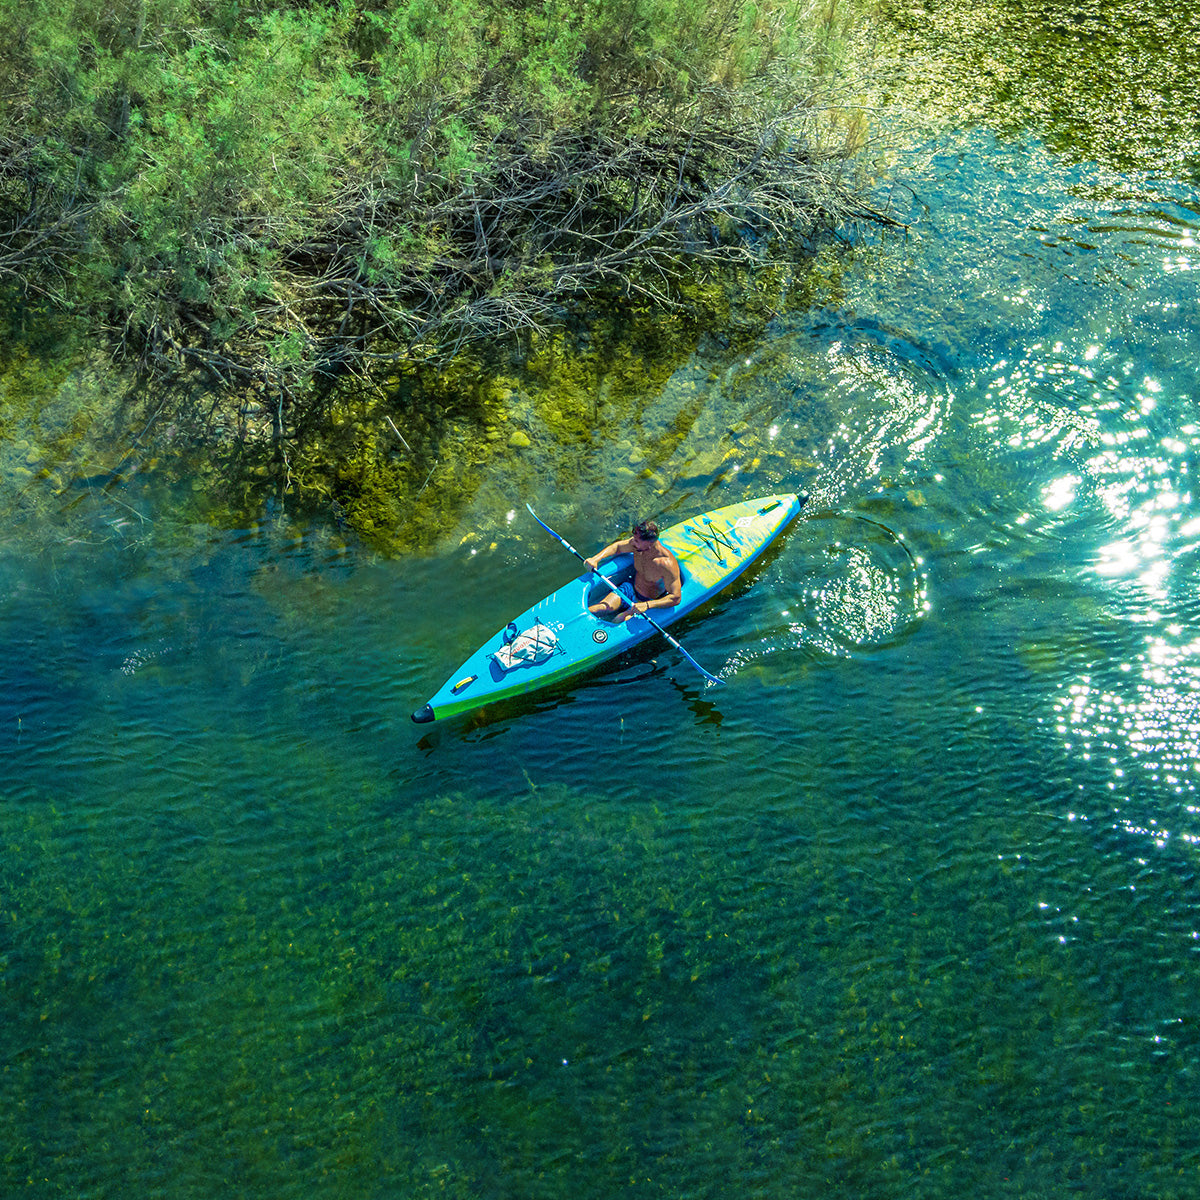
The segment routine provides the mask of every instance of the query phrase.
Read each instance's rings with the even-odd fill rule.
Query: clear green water
[[[915,234],[861,245],[824,305],[778,319],[749,355],[701,355],[647,402],[627,446],[561,449],[542,443],[495,466],[471,513],[434,555],[386,562],[279,519],[230,535],[185,522],[186,508],[137,481],[35,507],[11,491],[0,562],[0,1194],[25,1196],[486,1197],[1192,1197],[1200,1192],[1200,920],[1196,902],[1200,831],[1200,502],[1193,479],[1200,438],[1200,193],[1186,119],[1161,160],[1138,167],[1065,152],[1035,112],[1021,137],[941,134],[912,204]],[[754,576],[676,633],[728,685],[711,690],[674,652],[653,650],[553,695],[430,729],[407,721],[473,645],[572,572],[572,563],[521,516],[527,498],[579,547],[601,544],[631,511],[653,506],[672,516],[783,488],[810,491],[807,513]]]

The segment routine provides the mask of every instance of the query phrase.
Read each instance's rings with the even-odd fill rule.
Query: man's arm
[[[588,566],[594,570],[604,561],[621,553],[633,551],[632,539],[625,539],[611,544],[595,555],[590,557],[585,560]]]

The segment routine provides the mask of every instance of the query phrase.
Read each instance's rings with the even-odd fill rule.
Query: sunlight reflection
[[[1200,552],[1200,519],[1191,485],[1191,460],[1200,448],[1200,424],[1187,419],[1194,410],[1191,396],[1177,392],[1161,374],[1137,369],[1125,349],[1094,338],[1067,348],[1048,342],[1030,347],[1022,358],[997,363],[974,419],[1000,449],[1026,455],[1040,501],[1010,517],[1013,527],[1045,533],[1086,501],[1102,514],[1096,527],[1105,531],[1083,556],[1083,569],[1106,581],[1109,596],[1123,596],[1129,605],[1118,662],[1097,654],[1087,670],[1063,676],[1053,702],[1053,722],[1060,744],[1090,780],[1077,787],[1094,802],[1097,770],[1107,802],[1092,817],[1109,816],[1115,828],[1162,848],[1174,841],[1200,846],[1200,632],[1194,619],[1194,556]],[[1162,806],[1162,797],[1177,797],[1181,807]],[[1154,811],[1145,812],[1146,797],[1157,797]]]
[[[1078,476],[1068,474],[1057,479],[1042,489],[1043,503],[1046,508],[1052,511],[1060,511],[1070,506],[1075,499],[1077,489],[1082,480]]]
[[[1185,531],[1196,526],[1194,519],[1187,519],[1192,495],[1178,493],[1167,481],[1157,482],[1169,473],[1171,460],[1147,457],[1125,460],[1119,467],[1141,473],[1116,485],[1098,489],[1113,516],[1123,519],[1131,528],[1128,535],[1100,548],[1094,568],[1098,574],[1106,577],[1135,576],[1150,596],[1161,596],[1172,571],[1178,535],[1189,536]],[[1147,497],[1139,503],[1130,501],[1142,496]],[[1094,465],[1105,460],[1103,455]]]
[[[886,457],[898,446],[904,446],[908,455],[918,459],[945,433],[946,397],[939,378],[917,357],[910,359],[890,348],[871,343],[855,345],[836,340],[826,351],[830,370],[845,398],[859,391],[869,398],[869,420],[862,428],[842,424],[838,431],[847,443],[856,447],[861,467],[867,476],[882,473]]]
[[[1195,795],[1200,785],[1200,636],[1189,635],[1182,625],[1172,624],[1166,628],[1167,637],[1151,633],[1132,662],[1121,664],[1133,678],[1129,687],[1103,686],[1088,673],[1063,686],[1055,703],[1056,727],[1066,749],[1086,760],[1106,760],[1110,768],[1106,789],[1112,798],[1114,827],[1164,846],[1173,838],[1200,845],[1200,803],[1184,804],[1168,829],[1165,815],[1138,819],[1122,810],[1143,782],[1181,798]]]

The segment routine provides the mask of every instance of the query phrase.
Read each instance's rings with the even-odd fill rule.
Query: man
[[[634,615],[640,615],[651,609],[673,607],[680,603],[682,582],[679,565],[674,555],[658,541],[660,528],[653,520],[640,520],[634,528],[630,537],[613,543],[585,561],[594,570],[605,560],[624,553],[633,553],[634,577],[632,583],[632,607],[623,603],[611,592],[589,608],[593,614],[623,621]]]

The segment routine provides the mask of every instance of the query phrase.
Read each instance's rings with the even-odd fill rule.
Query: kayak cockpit
[[[629,554],[615,556],[610,565],[606,563],[601,573],[619,589],[622,585],[631,583],[634,576],[633,556]],[[611,594],[610,588],[598,580],[593,573],[584,578],[584,590],[583,607],[586,611],[593,605],[598,604]],[[603,620],[612,618],[597,618]]]
[[[632,554],[623,554],[617,556],[601,569],[601,573],[622,591],[626,599],[630,598],[635,572]],[[584,595],[583,606],[585,611],[611,594],[610,588],[597,580],[594,574],[584,577]],[[686,592],[689,576],[687,564],[680,562],[681,586]],[[654,612],[658,619],[670,619],[674,614],[673,608]],[[597,615],[596,620],[611,624],[614,614]]]

